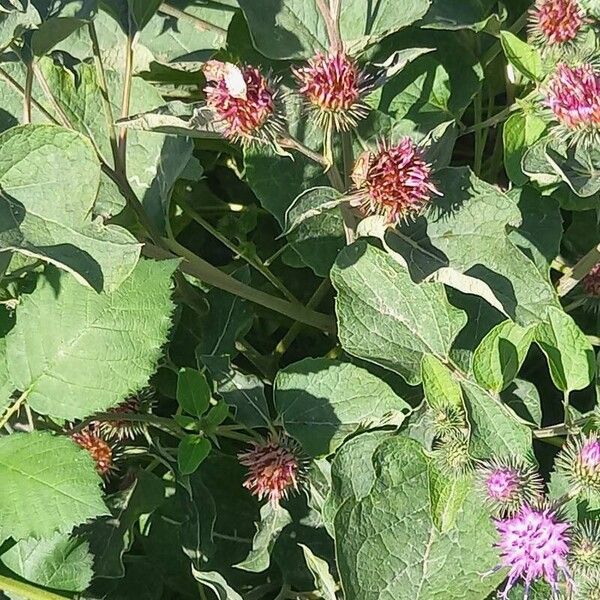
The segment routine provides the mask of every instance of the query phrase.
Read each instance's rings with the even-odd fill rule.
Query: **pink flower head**
[[[364,118],[368,113],[368,108],[362,101],[363,97],[370,89],[369,79],[359,68],[353,59],[342,53],[328,55],[318,54],[309,60],[307,66],[292,69],[294,74],[300,86],[299,91],[315,111],[319,125],[325,129],[330,123],[337,131],[346,131],[356,126],[357,122]]]
[[[131,397],[118,405],[108,410],[109,413],[115,416],[115,420],[105,420],[93,421],[92,424],[105,439],[123,441],[128,439],[132,440],[144,431],[144,423],[140,421],[128,420],[127,416],[142,416],[150,411],[151,403],[147,393],[143,393]]]
[[[510,458],[506,459],[493,459],[481,465],[478,469],[485,497],[489,505],[499,514],[513,514],[519,511],[523,503],[531,503],[539,499],[542,494],[542,482],[536,468],[520,459]]]
[[[600,264],[597,264],[588,274],[583,280],[582,284],[584,289],[585,293],[591,296],[600,297]]]
[[[290,491],[297,492],[299,488],[299,483],[303,476],[304,464],[298,445],[293,441],[285,436],[278,436],[272,435],[263,443],[254,442],[250,450],[238,456],[240,463],[248,468],[248,476],[243,485],[261,500],[267,496],[272,504],[278,504],[281,499],[286,499]]]
[[[600,441],[594,435],[583,443],[580,453],[580,459],[583,466],[587,469],[600,472]]]
[[[518,580],[523,580],[527,599],[530,586],[537,580],[545,580],[552,587],[553,597],[557,597],[559,581],[562,575],[569,581],[567,558],[569,552],[568,523],[562,522],[553,510],[533,508],[525,504],[515,516],[495,521],[500,540],[498,545],[501,555],[501,566],[509,568],[508,580],[500,597],[506,599],[510,590]]]
[[[248,143],[254,141],[272,142],[283,129],[281,121],[276,114],[276,92],[272,83],[257,68],[250,66],[238,67],[234,65],[217,61],[207,61],[203,70],[208,83],[204,89],[207,105],[212,108],[219,120],[224,123],[224,136],[235,142]]]
[[[586,22],[585,15],[577,0],[537,0],[530,13],[530,29],[534,40],[541,45],[558,45],[567,43],[574,40]]]
[[[89,453],[95,464],[97,473],[103,477],[108,477],[115,469],[115,464],[113,452],[113,448],[104,440],[96,434],[93,427],[86,427],[80,431],[70,434],[73,441]]]
[[[567,476],[573,489],[585,495],[592,494],[600,494],[600,440],[595,433],[590,435],[570,439],[564,447],[556,460],[557,468]]]
[[[352,178],[357,189],[352,204],[362,206],[364,211],[370,214],[381,214],[387,216],[387,223],[393,223],[416,216],[429,204],[433,195],[441,195],[431,180],[431,167],[425,160],[422,152],[408,136],[396,144],[382,144],[377,152],[367,152],[360,156],[356,163]]]
[[[600,127],[600,75],[592,65],[587,64],[576,67],[570,67],[565,64],[560,64],[554,76],[548,86],[546,96],[546,104],[551,109],[559,123],[571,131],[576,130],[596,128]]]

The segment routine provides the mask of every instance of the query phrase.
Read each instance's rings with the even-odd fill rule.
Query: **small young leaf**
[[[494,392],[499,392],[506,388],[516,377],[529,349],[534,333],[534,327],[524,328],[511,321],[504,321],[489,332],[474,353],[473,366],[473,371],[477,380],[481,385]]]
[[[178,468],[182,475],[188,475],[196,471],[200,465],[206,458],[209,454],[211,449],[211,444],[209,440],[202,436],[196,435],[188,435],[183,438],[179,444],[177,454],[178,464]]]
[[[500,38],[503,50],[508,60],[517,70],[530,79],[534,81],[539,81],[542,77],[542,60],[539,51],[528,43],[521,40],[509,31],[500,31]]]
[[[553,309],[549,312],[547,321],[538,325],[535,330],[535,340],[546,356],[549,366],[552,379],[556,387],[565,392],[583,389],[591,383],[595,372],[595,354],[592,346],[587,338],[572,318],[561,309]]]
[[[211,396],[211,390],[204,374],[194,369],[188,368],[184,368],[179,371],[177,386],[177,401],[184,410],[191,415],[199,417],[203,415],[208,408]]]
[[[243,600],[241,596],[233,589],[219,573],[212,571],[198,571],[192,564],[192,573],[194,577],[198,582],[212,590],[215,594],[218,600]]]
[[[216,405],[212,406],[206,416],[201,419],[201,429],[208,434],[214,433],[214,430],[230,416],[228,404],[224,400],[219,400]]]
[[[337,600],[336,592],[337,586],[330,572],[328,563],[324,560],[313,553],[309,547],[303,544],[299,544],[303,552],[308,567],[314,577],[316,588],[320,593],[323,600]]]
[[[238,563],[235,567],[246,571],[255,572],[261,572],[267,569],[270,564],[270,554],[281,532],[292,520],[290,514],[278,504],[267,503],[261,508],[260,515],[260,520],[257,524],[257,531],[254,537],[252,549],[244,561]]]
[[[285,217],[284,231],[283,235],[286,235],[297,229],[301,224],[310,219],[320,215],[324,212],[334,209],[347,200],[342,194],[333,188],[325,187],[314,187],[302,193],[295,199],[286,212]]]
[[[433,355],[427,354],[423,357],[421,368],[421,372],[425,397],[430,408],[454,408],[463,409],[463,401],[460,386],[454,378],[450,370]]]
[[[459,514],[467,497],[473,488],[472,476],[449,476],[441,472],[431,463],[428,473],[429,477],[429,487],[431,506],[431,515],[433,522],[440,533],[447,533],[453,529]]]

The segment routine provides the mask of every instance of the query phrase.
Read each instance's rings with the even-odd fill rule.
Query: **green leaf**
[[[23,11],[15,7],[8,12],[0,11],[0,50],[3,50],[10,45],[13,40],[21,35],[24,31],[34,28],[40,24],[41,18],[38,11],[32,3],[26,2]]]
[[[539,51],[528,43],[521,40],[509,31],[500,31],[500,37],[501,45],[508,60],[517,70],[530,79],[534,81],[539,81],[543,78],[542,60]]]
[[[31,47],[35,56],[41,56],[47,53],[59,43],[70,36],[73,32],[82,27],[86,22],[90,22],[94,17],[97,11],[98,0],[63,0],[56,2],[49,0],[33,0],[42,20],[36,30],[31,33]]]
[[[556,294],[547,274],[542,274],[535,265],[510,239],[509,231],[521,225],[523,219],[517,200],[502,193],[498,188],[479,179],[467,168],[447,168],[437,173],[438,187],[444,196],[434,200],[428,214],[430,218],[420,217],[414,223],[401,226],[394,232],[389,232],[385,239],[390,248],[402,256],[414,279],[420,280],[435,274],[437,279],[466,293],[480,295],[496,308],[522,325],[542,321],[549,308],[559,306]]]
[[[207,587],[213,591],[217,598],[217,600],[243,600],[241,596],[233,589],[219,573],[206,571],[198,571],[192,564],[192,573],[195,579],[202,585]]]
[[[70,420],[82,418],[115,405],[144,387],[153,373],[167,337],[173,305],[170,298],[170,278],[176,266],[176,261],[156,262],[142,259],[130,276],[113,294],[99,293],[81,287],[71,278],[65,275],[40,281],[34,292],[23,297],[18,310],[17,323],[7,336],[7,361],[11,379],[18,390],[27,393],[27,402],[36,412]]]
[[[508,406],[523,420],[541,428],[542,420],[542,412],[540,395],[534,384],[528,381],[520,379],[516,379],[501,394],[502,402]]]
[[[320,593],[323,600],[337,600],[336,592],[337,586],[330,572],[328,563],[314,554],[309,547],[303,544],[299,544],[303,552],[308,567],[314,578],[316,588]]]
[[[128,132],[127,159],[129,182],[151,217],[160,229],[164,226],[166,209],[173,185],[187,164],[192,152],[192,140],[182,136],[177,137],[158,133],[132,130]],[[92,139],[106,161],[111,163],[111,147],[101,90],[98,84],[95,64],[82,63],[69,70],[46,57],[40,63],[40,67],[58,104],[79,131]],[[130,115],[154,110],[164,104],[163,98],[154,86],[138,77],[134,77],[132,81]],[[122,63],[117,63],[114,70],[107,69],[106,73],[110,104],[115,117],[121,114],[123,80]],[[53,114],[53,108],[42,95],[40,101]]]
[[[531,429],[507,406],[501,402],[499,396],[492,394],[475,383],[464,379],[462,385],[471,428],[470,453],[473,458],[484,459],[495,457],[520,456],[525,457],[531,453],[532,437]]]
[[[233,356],[237,353],[235,349],[235,342],[249,331],[254,317],[251,306],[245,300],[216,288],[212,288],[206,296],[210,306],[210,312],[203,320],[203,324],[200,342],[196,348],[196,356],[202,355],[215,356],[228,354]],[[246,266],[235,271],[233,276],[244,283],[250,283],[250,269]]]
[[[568,145],[551,137],[545,148],[545,156],[554,170],[571,189],[579,196],[585,198],[595,195],[600,191],[600,152],[595,145],[580,144]]]
[[[499,392],[505,389],[516,377],[525,359],[534,334],[534,327],[524,328],[511,321],[504,321],[489,332],[475,351],[473,363],[473,372],[478,382],[484,387],[494,392]]]
[[[211,449],[211,444],[209,440],[199,435],[188,435],[180,441],[177,452],[178,468],[182,475],[188,475],[196,471],[200,465],[209,454]]]
[[[369,245],[364,241],[360,241],[342,251],[331,272],[332,281],[337,291],[336,308],[341,343],[346,351],[353,355],[381,365],[402,375],[409,384],[417,384],[421,381],[420,364],[424,354],[431,354],[444,362],[448,360],[452,342],[466,322],[465,314],[450,305],[445,294],[444,286],[438,283],[415,284],[406,270],[389,255]]]
[[[591,383],[595,373],[595,354],[592,346],[585,335],[571,317],[560,309],[552,309],[548,314],[547,321],[538,325],[535,330],[535,340],[546,356],[549,366],[552,379],[556,387],[565,392],[583,389]]]
[[[206,432],[207,435],[212,435],[218,426],[231,416],[229,410],[228,404],[223,400],[219,400],[201,420],[201,429]]]
[[[246,17],[255,43],[259,51],[270,58],[279,59],[289,59],[308,58],[319,52],[326,52],[329,46],[324,20],[315,3],[302,0],[263,0],[260,5],[252,0],[238,0]],[[359,52],[367,46],[376,42],[393,32],[408,26],[423,16],[429,7],[429,0],[406,0],[400,12],[393,0],[383,0],[375,6],[365,5],[363,0],[347,0],[341,10],[340,21],[341,36],[347,51],[352,54]]]
[[[295,153],[292,160],[289,156],[280,156],[264,145],[244,149],[244,160],[248,182],[261,203],[277,220],[285,231],[285,214],[296,201],[300,192],[301,199],[305,191],[318,187],[326,187],[328,182],[323,172],[323,167],[302,155]],[[304,265],[308,266],[319,276],[323,277],[327,276],[334,260],[344,243],[343,221],[339,211],[329,211],[303,223],[287,237],[295,253]],[[323,132],[311,118],[307,122],[303,100],[293,93],[285,93],[285,114],[291,135],[315,151],[322,152],[323,144]],[[312,203],[315,199],[311,195],[303,200],[308,201],[309,209],[313,207]]]
[[[125,490],[108,497],[107,502],[111,512],[110,516],[103,516],[82,528],[81,532],[89,542],[91,551],[94,556],[94,577],[115,579],[123,577],[125,570],[123,562],[123,554],[130,546],[132,539],[131,530],[142,516],[151,514],[162,504],[165,498],[165,485],[163,481],[152,473],[140,469],[135,472],[133,483]]]
[[[301,443],[304,450],[312,456],[333,454],[347,437],[358,431],[387,424],[400,425],[411,408],[406,402],[397,396],[387,384],[364,369],[349,363],[343,363],[333,360],[308,358],[292,365],[279,372],[276,379],[274,395],[275,403],[287,432]]]
[[[217,392],[229,406],[235,408],[235,420],[249,427],[262,427],[271,423],[263,384],[255,374],[244,374],[231,365],[229,356],[200,356],[200,360],[207,368],[211,376],[217,382]]]
[[[345,200],[341,193],[334,189],[329,187],[316,187],[305,191],[296,198],[287,210],[285,215],[284,234],[288,234],[295,230],[306,221],[320,215],[329,210],[336,208]]]
[[[30,538],[19,541],[0,557],[3,564],[21,577],[38,585],[58,590],[81,592],[88,587],[94,574],[93,567],[93,558],[89,551],[89,544],[81,538],[73,538],[65,534],[56,534],[49,537],[41,539]]]
[[[449,476],[441,472],[432,464],[429,470],[429,489],[431,505],[431,518],[437,530],[443,534],[450,532],[454,528],[457,519],[466,499],[473,487],[473,481],[471,476]]]
[[[454,378],[452,372],[434,356],[426,354],[423,358],[421,366],[421,373],[425,397],[429,406],[435,409],[441,409],[451,407],[462,409],[464,408],[460,386]]]
[[[265,570],[269,567],[271,559],[271,553],[274,545],[283,529],[292,522],[292,518],[286,509],[282,508],[279,504],[268,503],[261,507],[260,516],[260,520],[257,524],[257,531],[254,537],[253,542],[252,549],[245,560],[235,565],[237,568],[252,572],[261,572]]]
[[[184,368],[179,371],[177,383],[177,401],[184,410],[191,415],[199,417],[205,413],[209,406],[212,393],[205,376],[200,372],[194,369],[188,368]]]
[[[70,272],[80,281],[98,290],[114,290],[130,275],[139,257],[140,245],[128,231],[115,225],[104,225],[101,220],[92,221],[90,217],[98,191],[100,180],[100,166],[92,146],[85,138],[75,132],[51,125],[36,125],[13,128],[0,136],[0,218],[6,225],[0,235],[0,247],[42,259]]]
[[[523,112],[519,111],[511,115],[504,124],[503,129],[504,166],[509,177],[515,185],[523,185],[528,182],[528,177],[523,173],[522,166],[523,156],[530,147],[539,140],[545,131],[547,126],[546,122],[534,113],[529,111]]]
[[[334,518],[337,561],[343,589],[347,600],[485,600],[505,575],[480,576],[496,567],[498,556],[494,548],[495,532],[487,510],[473,489],[467,494],[462,508],[457,511],[455,525],[445,533],[439,532],[432,518],[429,480],[430,462],[417,442],[400,436],[385,437],[364,434],[346,443],[334,460],[332,467],[332,496],[338,508]]]
[[[6,539],[12,536],[16,540],[32,537],[47,537],[57,532],[68,533],[74,526],[94,517],[106,514],[106,508],[102,500],[99,478],[95,471],[94,464],[90,456],[67,437],[56,437],[46,432],[35,432],[27,434],[19,433],[0,438],[0,479],[2,483],[2,493],[0,497],[0,539]]]

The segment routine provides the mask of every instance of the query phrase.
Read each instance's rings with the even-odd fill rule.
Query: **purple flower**
[[[595,434],[570,439],[562,450],[556,461],[557,467],[568,479],[573,492],[589,496],[600,493],[600,440]]]
[[[538,580],[545,580],[550,586],[555,599],[557,595],[559,581],[563,575],[570,582],[567,563],[567,556],[569,552],[569,539],[567,533],[570,524],[561,521],[554,510],[534,507],[525,504],[515,516],[495,521],[500,538],[498,545],[501,555],[501,566],[509,568],[508,580],[500,597],[507,600],[510,589],[521,579],[525,588],[525,599],[527,599],[531,585]]]
[[[518,512],[523,503],[533,503],[542,496],[542,482],[535,467],[518,458],[511,458],[505,459],[493,459],[481,465],[478,470],[484,493],[487,501],[497,515],[509,515]]]

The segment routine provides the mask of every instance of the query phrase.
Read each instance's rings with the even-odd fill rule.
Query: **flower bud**
[[[495,514],[503,516],[517,513],[525,503],[529,505],[537,502],[541,499],[543,491],[543,483],[535,467],[518,458],[511,457],[504,459],[492,459],[481,464],[478,468],[479,480],[487,502]]]
[[[600,575],[600,523],[589,521],[581,524],[578,524],[574,530],[571,541],[571,551],[569,557],[569,563],[571,570],[574,574],[583,578],[587,578],[596,575]]]
[[[98,435],[93,427],[86,427],[80,431],[70,434],[73,441],[89,453],[95,464],[97,473],[106,479],[116,470],[114,451],[113,447]]]
[[[353,59],[342,53],[326,55],[319,54],[310,59],[306,66],[293,69],[293,73],[299,84],[299,92],[306,100],[308,106],[315,118],[318,125],[324,130],[347,131],[355,127],[368,113],[368,108],[363,101],[364,97],[371,90],[370,78],[361,70]]]
[[[244,483],[244,487],[261,500],[267,497],[272,504],[277,504],[291,493],[299,491],[300,484],[305,475],[306,465],[306,460],[302,455],[299,445],[294,440],[282,434],[280,435],[271,435],[265,442],[254,442],[251,449],[244,453],[238,455],[239,462],[248,468],[248,476]]]
[[[594,434],[586,436],[581,436],[568,440],[556,460],[557,469],[566,476],[574,492],[588,497],[600,493],[600,439]]]
[[[429,204],[433,195],[441,195],[433,183],[431,177],[431,167],[425,160],[422,152],[410,137],[405,137],[398,144],[382,143],[377,151],[360,156],[355,166],[352,176],[356,189],[351,198],[351,204],[360,207],[367,215],[384,214],[388,223],[392,223],[413,218],[420,214]]]
[[[217,61],[208,61],[204,66],[203,71],[207,80],[207,85],[204,89],[207,104],[214,112],[218,121],[223,123],[223,135],[231,141],[247,145],[254,142],[275,145],[278,136],[284,132],[284,123],[277,106],[278,93],[275,82],[261,73],[259,69],[251,66],[238,67],[230,63],[224,63]]]

